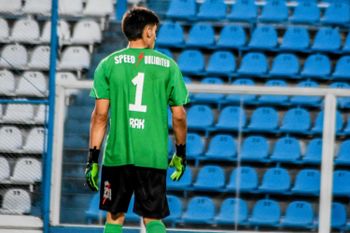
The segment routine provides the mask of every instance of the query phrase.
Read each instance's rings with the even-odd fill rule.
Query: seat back
[[[244,221],[247,220],[248,216],[248,207],[247,202],[243,200],[238,198],[228,198],[223,201],[221,205],[219,215],[218,213],[219,218],[228,221],[232,223],[239,223]]]
[[[170,214],[165,220],[165,221],[169,220],[174,221],[181,218],[182,213],[183,209],[182,201],[181,201],[179,197],[172,195],[167,195],[167,199],[169,207],[170,213]]]
[[[308,32],[306,28],[302,27],[294,26],[289,26],[283,36],[281,47],[281,48],[295,50],[303,50],[309,47],[310,41],[310,37]]]
[[[160,28],[159,31],[156,42],[159,45],[171,45],[175,46],[178,45],[182,45],[184,42],[184,34],[183,29],[179,23],[177,22],[172,22],[168,21],[163,23]]]
[[[5,13],[10,13],[15,14],[21,10],[22,6],[22,1],[20,0],[10,0],[12,1],[4,0],[0,0],[0,12]]]
[[[230,74],[235,71],[236,67],[235,57],[234,56],[231,52],[225,51],[219,51],[215,52],[210,56],[207,68],[208,73]]]
[[[189,202],[188,204],[187,211],[186,211],[189,216],[201,219],[204,219],[213,218],[215,213],[215,207],[213,201],[208,197],[200,196],[196,196],[198,197],[193,197]]]
[[[275,143],[271,158],[275,159],[279,161],[288,161],[292,162],[300,158],[301,154],[301,148],[300,143],[296,138],[288,136],[284,136],[286,137],[279,138]]]
[[[197,23],[192,26],[192,27],[189,32],[187,41],[187,45],[196,46],[202,47],[213,45],[215,41],[215,37],[214,39],[215,34],[214,30],[211,24],[203,23]]]
[[[64,20],[63,21],[62,19],[58,21],[58,30],[57,32],[59,39],[60,42],[67,41],[69,41],[71,37],[71,33],[69,28],[69,24]],[[44,25],[42,33],[40,39],[40,41],[48,43],[49,41],[50,43],[51,33],[51,22],[49,21],[47,21]]]
[[[8,179],[10,176],[10,166],[8,160],[4,157],[1,156],[0,159],[0,181],[2,181]]]
[[[266,138],[261,136],[250,136],[245,139],[244,139],[241,152],[241,158],[244,160],[251,160],[249,159],[255,160],[267,158],[269,154],[269,144]]]
[[[26,0],[23,8],[23,12],[30,14],[49,14],[51,10],[51,1],[49,0]]]
[[[28,65],[30,68],[35,69],[43,70],[47,70],[49,69],[50,61],[50,47],[48,46],[37,46],[33,51],[31,57],[30,56],[30,61]]]
[[[26,182],[32,183],[39,182],[41,181],[42,173],[42,168],[41,163],[39,160],[32,158],[22,158],[18,159],[14,168],[13,176],[11,178],[12,181],[17,182],[23,182],[28,183]]]
[[[4,121],[10,123],[24,123],[29,124],[27,123],[32,123],[34,118],[34,106],[29,104],[8,104],[6,110],[5,114],[3,118]]]
[[[63,69],[72,69],[76,70],[78,69],[89,68],[90,64],[90,55],[88,51],[85,47],[81,46],[71,46],[69,47],[68,47],[63,51],[61,59],[60,66]]]
[[[350,172],[346,170],[335,170],[333,174],[333,193],[334,195],[349,196],[350,194],[350,183],[348,182],[350,178]]]
[[[341,37],[339,32],[338,29],[334,28],[335,29],[331,28],[326,27],[328,28],[320,28],[315,36],[313,44],[312,49],[316,50],[327,51],[334,51],[339,49],[341,45]]]
[[[252,167],[244,166],[234,169],[231,173],[230,178],[227,187],[228,188],[232,190],[249,191],[254,190],[257,188],[258,184],[258,176],[257,171]]]
[[[174,169],[172,168],[167,169],[167,181],[166,181],[168,189],[176,189],[185,190],[192,185],[192,171],[190,167],[188,166],[187,166],[184,173],[179,181],[172,181],[170,177],[171,175],[174,171]]]
[[[85,10],[84,8],[84,13],[85,15],[94,16],[105,16],[109,14],[113,13],[113,0],[87,0]]]
[[[23,45],[17,44],[15,44],[5,45],[1,53],[0,60],[0,66],[8,68],[24,69],[28,62],[28,54],[26,49]]]
[[[190,158],[196,158],[204,153],[204,143],[200,135],[195,133],[188,133],[187,136],[186,145],[186,149],[187,157]]]
[[[0,140],[0,151],[5,152],[16,152],[21,149],[21,148],[23,144],[23,140],[21,132],[17,127],[13,126],[4,126],[0,128],[0,138],[4,139],[2,140]]]
[[[256,202],[253,208],[252,214],[252,218],[258,220],[262,220],[269,223],[275,222],[279,222],[280,217],[281,213],[280,207],[278,202],[277,202],[273,200],[263,199]]]
[[[42,72],[34,71],[27,71],[21,75],[23,76],[21,77],[20,77],[16,91],[16,95],[23,96],[31,96],[42,97],[46,97],[48,93],[48,85],[47,80],[43,73]]]
[[[267,72],[268,67],[267,60],[266,56],[264,54],[255,52],[251,52],[244,55],[244,56],[241,62],[241,65],[238,71],[239,73],[246,74],[257,75],[261,75]]]
[[[306,149],[305,155],[304,156],[304,160],[309,161],[319,162],[321,161],[322,149],[322,139],[320,138],[315,138],[310,141]]]
[[[277,128],[279,120],[279,117],[277,112],[274,108],[268,107],[258,107],[253,113],[251,117],[251,121],[249,127],[250,129],[259,130],[272,130]]]
[[[316,105],[321,101],[321,97],[315,96],[293,96],[290,98],[290,102],[292,103],[299,104],[307,104]],[[319,87],[319,84],[314,81],[308,80],[304,81],[302,81],[297,84],[298,87],[315,88]]]
[[[311,119],[310,114],[306,109],[302,108],[292,108],[287,111],[283,117],[281,129],[283,130],[290,131],[296,131],[298,132],[307,133],[310,128],[311,124]]]
[[[214,165],[205,165],[200,169],[195,183],[194,186],[204,186],[208,188],[222,188],[225,184],[225,175],[224,171],[220,166]]]
[[[304,64],[302,75],[308,76],[319,77],[325,77],[329,75],[331,71],[331,64],[329,59],[326,55],[318,54],[314,54],[308,56]]]
[[[291,184],[291,181],[290,176],[287,170],[283,168],[271,168],[267,170],[266,170],[263,176],[262,183],[260,187],[267,191],[284,190],[288,190]]]
[[[189,108],[187,113],[188,125],[189,128],[202,128],[204,129],[212,125],[214,121],[214,118],[213,113],[210,107],[205,105],[193,105],[193,106]]]
[[[324,113],[323,109],[321,112],[319,112],[316,118],[314,128],[313,126],[313,131],[318,132],[318,133],[323,131]],[[338,111],[336,111],[336,131],[338,131],[338,132],[342,129],[343,125],[343,119],[342,114]]]
[[[218,47],[231,48],[238,48],[245,45],[246,41],[246,34],[242,26],[236,25],[225,25],[222,29],[220,33],[220,35],[217,44]]]
[[[296,176],[293,189],[292,190],[293,192],[302,193],[306,194],[319,195],[320,187],[320,173],[318,170],[314,169],[301,169]]]
[[[264,6],[260,18],[262,21],[277,22],[281,22],[287,20],[288,16],[288,8],[285,0],[270,0],[272,1],[268,1]]]
[[[166,15],[171,18],[188,19],[190,19],[194,17],[196,12],[196,1],[194,0],[171,0]]]
[[[348,72],[350,68],[350,56],[342,56],[337,62],[336,64],[335,71],[333,74],[333,77],[346,79],[349,80],[350,78],[350,76]]]
[[[40,35],[40,31],[38,22],[33,19],[20,19],[15,22],[15,23],[12,29],[11,39],[14,41],[19,42],[27,42],[38,41]]]
[[[21,189],[14,188],[6,191],[3,198],[2,209],[0,209],[0,213],[1,212],[5,214],[25,214],[30,212],[31,208],[31,199],[29,193],[23,189]]]
[[[225,18],[226,14],[226,5],[223,0],[205,0],[200,6],[198,16],[201,19],[206,19],[217,20]]]
[[[291,21],[297,23],[315,23],[319,21],[320,17],[320,10],[318,6],[317,7],[317,2],[305,1],[301,1],[303,2],[299,2],[297,6],[295,7]]]
[[[28,153],[42,153],[44,152],[45,134],[45,129],[41,127],[36,127],[31,129],[28,135],[25,143],[22,149]]]
[[[345,205],[338,202],[334,202],[332,203],[331,214],[331,227],[334,228],[341,228],[344,226],[345,226],[347,219],[347,213]]]
[[[180,69],[184,72],[190,72],[188,73],[194,72],[192,73],[201,72],[204,70],[205,63],[203,55],[200,51],[196,50],[184,50],[179,56],[177,61]]]
[[[73,33],[72,40],[73,43],[82,44],[92,44],[97,42],[101,42],[102,38],[102,33],[100,27],[96,21],[91,19],[84,19],[82,20],[81,20],[75,24]]]
[[[237,130],[244,128],[246,124],[246,116],[244,110],[240,107],[232,106],[228,106],[223,109],[220,114],[218,120],[217,127],[229,129],[239,129]]]
[[[59,5],[59,14],[64,15],[71,15],[69,16],[81,15],[81,14],[83,10],[83,1],[81,0],[69,1],[71,0],[60,0]]]
[[[228,16],[229,19],[240,21],[255,21],[257,16],[257,6],[255,5],[255,1],[251,0],[237,0],[232,6],[232,8],[230,13]]]
[[[263,95],[259,98],[259,102],[261,103],[278,104],[282,104],[287,102],[288,100],[288,96],[284,95]],[[286,87],[289,85],[283,80],[270,80],[265,83],[265,86],[276,87]]]
[[[270,70],[270,74],[282,76],[284,75],[289,76],[298,74],[300,67],[298,58],[293,54],[286,53],[282,53],[280,54],[274,58],[271,71]]]
[[[206,155],[207,156],[212,157],[223,158],[228,157],[232,157],[236,155],[236,143],[232,136],[230,135],[222,134],[218,134],[213,137],[210,141]]]
[[[312,206],[309,202],[303,201],[294,201],[290,203],[289,203],[286,210],[285,219],[288,223],[298,225],[302,225],[306,227],[311,225],[313,223],[314,219],[314,214]]]
[[[336,2],[332,3],[327,7],[322,20],[324,23],[333,24],[344,24],[349,23],[350,19],[350,17],[349,4],[345,2]]]
[[[273,48],[277,46],[277,42],[278,36],[277,38],[277,33],[274,27],[270,25],[263,25],[261,26],[257,26],[253,32],[250,43],[249,44],[250,47],[259,48]]]

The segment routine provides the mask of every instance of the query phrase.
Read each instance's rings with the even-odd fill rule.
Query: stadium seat
[[[23,8],[22,11],[27,14],[34,14],[45,15],[49,15],[51,12],[51,1],[49,0],[26,0]]]
[[[169,49],[161,48],[157,48],[158,52],[159,52],[171,58],[175,58],[174,57],[172,53]]]
[[[286,104],[288,101],[288,96],[284,95],[263,95],[258,99],[259,103],[266,104],[278,104],[276,105],[282,104]],[[287,84],[284,80],[270,80],[265,83],[265,86],[274,87],[285,87],[289,86]]]
[[[229,106],[227,107],[223,108],[219,115],[217,124],[214,126],[219,130],[238,130],[240,131],[245,127],[246,123],[246,116],[244,111],[241,107],[235,106]]]
[[[237,0],[232,6],[232,7],[231,11],[227,17],[231,20],[238,21],[252,22],[256,20],[257,16],[257,7],[254,0]]]
[[[0,89],[0,95],[11,96],[12,96],[15,94],[16,80],[12,72],[8,70],[4,69],[2,70],[0,70],[0,84],[1,82]]]
[[[307,57],[305,61],[303,69],[301,73],[302,77],[315,78],[322,78],[324,79],[329,77],[331,70],[331,64],[329,59],[326,55],[318,54],[312,54]]]
[[[262,53],[252,52],[245,54],[242,59],[240,69],[239,67],[238,73],[242,75],[251,75],[260,76],[266,74],[268,69],[268,65],[266,56]]]
[[[166,13],[166,16],[169,18],[183,19],[192,20],[195,18],[196,12],[196,1],[194,0],[171,0],[169,6],[169,7]]]
[[[67,21],[60,19],[58,22],[58,27],[57,31],[60,43],[70,43],[71,36],[70,27]],[[51,39],[51,22],[49,21],[47,21],[44,25],[42,33],[40,39],[41,42],[45,43],[49,43]]]
[[[164,46],[168,47],[172,46],[177,47],[182,47],[184,44],[184,32],[182,26],[177,22],[173,22],[167,21],[162,24],[159,30],[158,36],[157,37],[156,44],[159,46]]]
[[[292,193],[299,194],[308,195],[319,196],[320,194],[320,173],[318,170],[312,169],[301,169],[296,176],[293,188],[291,189]]]
[[[62,70],[75,70],[88,69],[90,65],[90,55],[88,51],[85,47],[81,46],[71,46],[64,49],[59,64],[59,69]]]
[[[287,132],[308,133],[310,129],[311,125],[311,118],[310,114],[306,109],[297,107],[298,108],[293,108],[288,110],[284,115],[280,129],[281,131],[286,132]]]
[[[336,196],[349,196],[350,194],[350,185],[349,181],[350,177],[350,172],[347,170],[335,170],[333,174],[333,195]]]
[[[313,228],[314,224],[314,212],[311,203],[304,201],[294,201],[288,204],[284,218],[282,218],[281,222],[282,226],[297,228]]]
[[[322,97],[316,96],[291,96],[290,100],[290,104],[291,103],[295,105],[302,105],[313,106],[317,106],[320,104]],[[309,88],[315,88],[319,87],[319,84],[314,81],[306,80],[308,81],[302,81],[297,84],[297,88],[298,87],[304,88],[302,87]]]
[[[347,135],[349,135],[350,133],[350,116],[348,116],[347,119],[347,123],[342,132]]]
[[[236,143],[232,136],[224,134],[218,134],[211,138],[211,139],[208,146],[208,150],[205,154],[206,159],[216,160],[229,160],[233,159],[236,155]]]
[[[198,15],[197,13],[197,18],[200,20],[223,20],[226,16],[226,5],[224,2],[224,0],[206,0],[200,5]]]
[[[16,95],[21,96],[45,97],[48,95],[48,86],[47,79],[42,72],[34,71],[25,71],[19,79],[18,84],[16,90]]]
[[[322,139],[320,138],[314,138],[309,142],[307,146],[306,151],[303,157],[303,162],[315,164],[319,164],[321,162],[322,152]]]
[[[350,80],[350,76],[349,72],[350,68],[350,57],[349,55],[347,56],[343,56],[337,61],[333,75],[332,75],[334,79],[346,80]]]
[[[60,15],[73,16],[79,16],[82,14],[83,10],[83,1],[81,0],[77,0],[73,1],[69,0],[59,0],[59,13]]]
[[[83,14],[89,16],[95,16],[104,17],[113,13],[114,11],[113,0],[87,0],[86,3],[86,5],[83,11]]]
[[[31,184],[36,182],[40,182],[42,177],[42,166],[40,161],[36,159],[32,158],[22,158],[18,159],[14,168],[13,174],[11,178],[10,178],[13,183],[29,183]]]
[[[0,151],[3,152],[10,152],[14,153],[19,152],[23,144],[23,140],[21,132],[17,127],[13,126],[4,126],[0,128],[0,137],[4,140],[0,140]]]
[[[187,159],[196,159],[202,156],[204,152],[204,142],[200,135],[195,133],[189,133],[187,134],[186,147]]]
[[[2,206],[0,209],[0,213],[4,215],[8,214],[17,215],[27,214],[30,213],[31,209],[31,199],[29,193],[23,189],[17,188],[12,188],[7,190],[3,196]]]
[[[23,151],[26,153],[33,153],[42,154],[44,151],[45,136],[46,134],[45,129],[41,127],[36,127],[31,129],[27,137],[23,147]]]
[[[237,190],[240,192],[251,192],[256,190],[258,186],[258,175],[256,170],[252,167],[245,166],[241,166],[234,169],[231,173],[229,181],[226,187],[228,189],[227,190],[236,192]]]
[[[82,137],[83,136],[77,135],[65,135],[64,138],[64,148],[67,149],[80,149],[85,148],[89,145],[88,144],[87,140]]]
[[[251,39],[248,46],[252,48],[253,49],[272,49],[276,47],[277,46],[277,42],[278,36],[277,38],[277,33],[274,27],[270,25],[264,25],[260,26],[257,26],[253,32]]]
[[[2,18],[0,18],[0,42],[8,42],[9,40],[10,35],[10,31],[9,26],[7,20],[6,20]]]
[[[222,101],[225,95],[223,94],[203,93],[199,93],[197,94],[193,94],[192,99],[197,102],[212,103],[217,103]],[[217,77],[205,77],[201,82],[201,84],[214,84],[219,85],[224,84],[223,80]]]
[[[27,43],[35,43],[39,41],[40,33],[40,31],[38,22],[33,19],[29,19],[24,18],[26,19],[20,19],[16,21],[12,28],[11,38],[10,38],[12,41],[22,43],[20,42]]]
[[[37,124],[43,124],[48,122],[48,107],[46,105],[40,104],[37,109],[36,114],[34,116],[34,122]]]
[[[291,181],[290,176],[287,170],[283,168],[277,168],[279,167],[275,168],[270,168],[266,170],[263,177],[262,182],[258,189],[263,192],[268,193],[287,193],[291,185]]]
[[[219,38],[217,42],[217,47],[220,48],[237,48],[244,47],[244,46],[246,42],[246,35],[245,31],[242,26],[238,25],[225,25],[221,30]]]
[[[200,129],[204,130],[208,129],[208,127],[212,126],[214,122],[214,116],[212,111],[211,108],[205,105],[193,105],[193,106],[189,108],[187,112],[188,128],[193,129]]]
[[[174,152],[174,146],[173,141],[170,135],[168,137],[168,155],[172,156],[172,155]],[[192,143],[190,139],[189,141],[187,136],[187,141],[186,148],[187,152],[189,147],[192,149],[190,150],[193,150],[192,145]],[[192,156],[189,157],[192,158]],[[188,154],[187,155],[188,157]]]
[[[220,225],[231,225],[236,224],[240,225],[246,223],[248,218],[248,207],[247,202],[241,199],[237,198],[226,198],[222,203],[218,214],[215,218],[215,222]]]
[[[71,42],[74,44],[89,44],[100,43],[102,39],[102,33],[99,25],[95,20],[89,19],[82,19],[75,24],[73,32],[73,37],[72,35]]]
[[[99,210],[100,195],[99,194],[95,194],[92,198],[90,202],[90,204],[88,209],[85,213],[85,216],[88,222],[96,221],[97,220],[101,220],[106,218],[106,212],[101,210]]]
[[[314,24],[320,21],[320,10],[317,5],[317,2],[303,1],[304,2],[299,2],[297,6],[295,8],[292,16],[290,17],[290,21],[293,23],[299,23]]]
[[[37,70],[49,70],[50,62],[50,47],[48,46],[39,46],[35,47],[30,57],[30,62],[29,60],[28,66],[30,69]]]
[[[77,81],[77,79],[76,75],[70,72],[56,72],[56,81],[59,82],[72,82]]]
[[[246,138],[245,138],[242,145],[241,150],[240,156],[243,161],[262,161],[266,160],[269,154],[270,148],[268,140],[264,137],[260,136],[250,136]]]
[[[223,191],[223,189],[225,185],[225,174],[224,170],[220,166],[214,165],[204,165],[199,171],[196,180],[193,185],[193,186],[195,190],[210,191]]]
[[[253,208],[252,215],[250,219],[249,220],[250,224],[258,226],[277,226],[279,223],[280,218],[281,214],[281,211],[279,203],[273,200],[265,199],[263,199],[256,202]]]
[[[301,156],[301,147],[300,143],[296,138],[288,136],[280,138],[276,141],[271,157],[272,162],[273,161],[282,162],[287,162],[291,163],[298,162]]]
[[[281,53],[275,57],[273,61],[272,67],[269,73],[272,76],[277,76],[282,77],[280,76],[289,77],[294,77],[299,73],[300,67],[298,58],[296,55],[287,53]]]
[[[171,175],[174,171],[174,169],[172,168],[167,169],[167,178],[166,182],[167,186],[167,189],[172,190],[187,190],[191,187],[192,183],[192,171],[190,167],[191,166],[187,166],[183,175],[179,181],[172,181],[170,177]]]
[[[340,107],[345,108],[349,108],[350,104],[350,98],[348,97],[338,97],[337,99],[337,103]],[[343,89],[350,89],[350,85],[346,82],[335,82],[329,85],[330,88]]]
[[[272,132],[277,130],[279,119],[278,113],[277,112],[274,108],[268,107],[259,107],[253,112],[251,118],[249,126],[248,124],[248,129],[252,131]]]
[[[347,211],[345,205],[338,202],[334,202],[332,203],[331,214],[331,227],[335,229],[341,229],[346,226],[345,225],[347,220]]]
[[[215,33],[213,27],[210,23],[204,23],[200,22],[200,23],[193,24],[188,34],[188,39],[187,37],[186,45],[192,47],[206,48],[214,46],[215,42]]]
[[[280,48],[284,50],[303,51],[309,48],[310,40],[309,34],[306,28],[298,26],[289,26],[283,36],[282,41]]]
[[[28,54],[26,49],[23,45],[17,44],[10,44],[5,46],[4,46],[1,52],[0,59],[0,67],[6,68],[17,69],[25,69],[28,62]]]
[[[343,46],[342,51],[345,52],[350,52],[350,33],[348,33]]]
[[[170,215],[163,219],[165,222],[169,222],[174,223],[181,218],[183,207],[182,202],[179,197],[172,195],[167,195],[167,199],[170,212]]]
[[[285,0],[273,0],[266,2],[266,3],[263,7],[261,15],[259,16],[259,20],[266,22],[282,22],[287,20],[288,16],[288,8]]]
[[[197,196],[190,199],[186,212],[183,214],[182,219],[185,223],[210,224],[213,221],[215,213],[215,206],[212,200],[208,197],[201,196]]]
[[[209,59],[207,68],[207,72],[211,74],[230,75],[235,71],[236,67],[236,63],[234,55],[230,52],[226,51],[216,51],[211,55]]]
[[[15,14],[19,13],[22,7],[22,1],[20,0],[10,0],[12,1],[4,0],[0,0],[0,13],[11,14]]]
[[[337,164],[342,164],[346,165],[350,164],[350,155],[349,151],[350,147],[350,140],[345,140],[340,143],[338,151],[336,155],[335,162]]]
[[[8,160],[4,157],[1,156],[0,159],[0,182],[7,180],[10,176],[10,166]]]
[[[195,74],[199,74],[203,73],[205,64],[204,57],[202,53],[198,50],[184,50],[179,55],[177,60],[180,70],[185,73]]]
[[[334,52],[339,50],[341,46],[341,37],[338,29],[334,28],[334,29],[329,27],[325,27],[319,29],[314,39],[311,49],[317,51],[330,51]]]
[[[322,111],[320,112],[319,112],[316,118],[314,127],[312,128],[312,132],[317,133],[322,133],[323,129],[323,124],[324,112]],[[341,130],[343,126],[343,119],[342,114],[338,111],[336,111],[336,133],[339,133]]]
[[[349,4],[344,2],[337,2],[329,5],[326,9],[322,19],[321,18],[321,22],[325,24],[340,25],[348,24],[350,21],[350,17]]]
[[[11,123],[16,123],[21,124],[19,123],[26,124],[33,123],[34,113],[34,109],[33,105],[27,104],[8,104],[3,119],[4,122]]]
[[[226,100],[230,103],[240,103],[241,101],[244,103],[254,103],[256,100],[256,95],[248,94],[250,95],[244,95],[230,94],[226,96]],[[231,84],[235,85],[250,86],[254,86],[255,84],[253,80],[245,78],[239,78],[241,79],[237,79]]]

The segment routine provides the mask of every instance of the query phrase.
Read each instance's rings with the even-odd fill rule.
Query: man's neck
[[[139,49],[144,48],[148,48],[148,47],[145,42],[141,39],[133,41],[129,41],[128,47],[131,48],[141,48]]]

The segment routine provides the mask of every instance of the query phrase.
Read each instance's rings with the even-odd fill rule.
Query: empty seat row
[[[258,25],[253,31],[250,40],[244,29],[241,25],[226,25],[222,28],[219,36],[216,41],[215,31],[212,25],[208,23],[197,23],[192,26],[185,41],[185,34],[179,22],[165,22],[160,28],[158,37],[156,42],[158,46],[167,47],[184,47],[215,48],[219,49],[228,48],[249,49],[291,50],[304,52],[313,51],[339,52],[343,51],[346,52],[350,51],[350,35],[349,33],[342,46],[342,36],[337,28],[325,27],[320,27],[313,40],[311,45],[309,32],[305,27],[297,26],[289,26],[286,30],[283,36],[280,45],[277,31],[275,27],[271,25]]]
[[[36,182],[40,182],[42,177],[42,166],[40,161],[36,159],[32,158],[19,158],[16,162],[11,175],[11,172],[10,165],[6,158],[2,157],[0,157],[0,183],[4,183],[9,182],[14,184],[21,183],[29,183],[31,184]]]
[[[196,8],[197,8],[195,0],[171,0],[166,16],[169,18],[179,19],[192,21],[195,20],[222,20],[226,18],[230,20],[252,22],[256,21],[267,22],[275,22],[280,23],[285,22],[289,19],[293,23],[300,23],[313,24],[321,22],[323,24],[333,24],[344,25],[350,23],[350,18],[349,5],[344,2],[331,3],[326,9],[321,19],[321,11],[316,3],[307,1],[300,3],[294,8],[293,13],[289,15],[289,9],[285,0],[279,0],[267,1],[262,7],[261,14],[258,16],[258,6],[256,5],[254,0],[238,0],[231,6],[231,10],[227,15],[227,7],[223,0],[207,0],[199,6],[199,10],[197,14]]]
[[[0,105],[0,120],[2,123],[13,124],[43,124],[47,122],[47,107],[44,105],[19,104],[18,104],[9,104],[5,105]]]
[[[28,69],[45,70],[49,70],[50,64],[50,46],[38,46],[34,48],[29,59],[28,50],[22,45],[18,44],[10,44],[3,47],[0,56],[0,68],[15,69],[20,69],[24,70]],[[63,50],[60,61],[57,65],[57,69],[62,70],[78,70],[85,69],[89,68],[90,62],[90,53],[85,47],[81,46],[69,46]]]
[[[13,189],[9,189],[4,193],[0,210],[0,214],[15,214],[17,215],[26,214],[30,213],[31,209],[31,198],[29,192],[23,189],[17,188],[11,188]]]
[[[11,42],[26,43],[49,43],[51,38],[51,21],[46,22],[42,29],[42,33],[40,33],[40,28],[39,23],[35,20],[30,18],[18,19],[14,24],[12,28],[9,27],[8,22],[4,19],[0,17],[0,42],[5,43]],[[65,21],[61,19],[58,23],[58,33],[59,41],[64,44],[91,44],[101,42],[102,36],[100,27],[97,22],[91,19],[82,19],[75,24],[73,30],[72,36],[71,37],[71,31],[69,24]]]

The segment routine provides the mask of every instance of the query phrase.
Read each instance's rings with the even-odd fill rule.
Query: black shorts
[[[138,167],[131,165],[126,165],[124,166],[116,166],[112,167],[106,166],[102,166],[102,171],[100,193],[100,209],[105,210],[114,214],[123,212],[126,213],[133,193],[135,194],[135,201],[133,211],[137,214],[143,217],[161,219],[167,217],[169,214],[169,209],[166,194],[166,170],[140,167]]]

